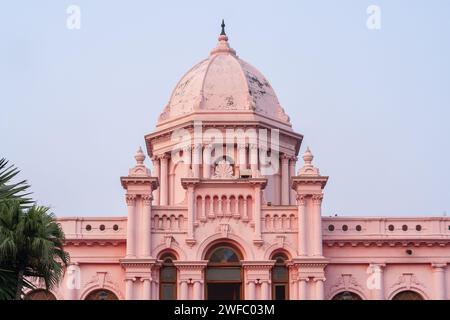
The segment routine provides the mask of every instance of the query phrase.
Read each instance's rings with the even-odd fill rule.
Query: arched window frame
[[[289,270],[287,266],[288,257],[285,253],[281,252],[277,252],[272,255],[272,260],[275,260],[275,263],[271,271],[272,295],[273,300],[289,300]],[[282,272],[286,275],[284,277],[276,272]],[[278,296],[280,295],[285,295],[282,297]],[[283,292],[279,291],[283,289]]]
[[[159,294],[160,300],[177,300],[177,286],[178,272],[174,263],[176,259],[175,255],[169,252],[170,253],[165,253],[161,255],[160,260],[162,260],[162,264],[159,273]],[[171,297],[166,296],[166,290],[168,287],[172,292]],[[163,273],[169,273],[170,271],[174,277],[169,278]]]

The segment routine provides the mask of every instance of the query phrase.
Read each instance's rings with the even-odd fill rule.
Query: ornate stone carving
[[[301,194],[297,194],[296,197],[297,202],[299,206],[305,206],[306,202],[306,195]]]
[[[425,288],[426,286],[421,282],[418,279],[413,273],[403,273],[397,280],[390,288],[400,287],[404,287],[408,289],[415,286]]]
[[[322,202],[323,198],[323,194],[315,194],[312,196],[313,204],[318,205],[320,205]]]
[[[126,198],[127,206],[134,206],[135,204],[136,199],[136,195],[132,194],[126,194]]]
[[[233,174],[234,174],[233,169],[229,162],[225,160],[221,160],[216,166],[214,176],[213,174],[213,179],[230,179],[234,178]]]
[[[150,206],[152,202],[153,198],[154,197],[150,194],[144,194],[146,195],[142,195],[143,202],[145,206]]]

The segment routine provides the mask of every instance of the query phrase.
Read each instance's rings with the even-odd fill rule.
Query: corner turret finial
[[[222,28],[221,31],[220,35],[222,35],[226,36],[225,30],[225,26],[224,19],[222,19],[221,28]]]

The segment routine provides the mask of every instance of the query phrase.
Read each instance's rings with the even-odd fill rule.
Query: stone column
[[[184,281],[180,281],[179,299],[182,300],[187,300],[188,298],[188,285],[187,281],[183,280]]]
[[[135,215],[136,215],[135,209],[136,205],[136,195],[128,194],[126,196],[127,205],[128,209],[127,226],[127,235],[126,252],[126,256],[130,258],[131,257],[135,257],[136,255],[135,249],[136,223],[136,219]]]
[[[125,289],[125,296],[126,300],[133,300],[135,299],[134,294],[134,280],[135,282],[136,278],[126,278],[125,281],[126,282]]]
[[[315,300],[324,300],[324,283],[325,279],[323,278],[314,278],[315,297]]]
[[[297,196],[298,206],[298,215],[297,219],[298,227],[298,252],[299,256],[306,256],[307,254],[307,243],[306,238],[307,240],[306,229],[306,200],[304,195],[299,195]]]
[[[186,241],[190,241],[194,240],[194,228],[195,208],[195,198],[194,185],[190,183],[187,187],[187,202],[188,210],[187,215],[188,220],[187,237]]]
[[[193,176],[196,178],[200,178],[200,167],[202,156],[202,145],[200,144],[196,144],[193,149],[192,164]]]
[[[261,300],[269,300],[270,298],[269,281],[267,280],[263,280],[261,283]]]
[[[169,156],[165,154],[160,157],[161,174],[160,181],[160,205],[166,206],[169,202],[168,201],[168,164]]]
[[[322,225],[321,206],[323,195],[321,194],[316,194],[312,196],[313,204],[312,212],[313,216],[314,226],[313,225],[314,230],[311,238],[314,240],[313,246],[313,256],[323,256],[322,249]]]
[[[142,252],[144,257],[151,257],[151,246],[152,248],[151,239],[151,207],[152,197],[149,193],[149,195],[144,195],[142,196],[143,204],[143,235],[142,239],[143,243],[142,248],[143,246],[143,252]]]
[[[238,146],[238,152],[239,166],[240,172],[247,169],[247,148],[245,143],[239,143]]]
[[[208,145],[204,147],[203,156],[203,178],[205,179],[209,179],[211,176],[211,156],[212,146],[210,145]]]
[[[254,221],[255,229],[254,242],[258,244],[262,244],[261,231],[261,204],[262,192],[261,187],[258,183],[258,185],[255,185],[255,194],[254,198],[255,198],[253,212]]]
[[[252,177],[254,178],[258,176],[258,146],[255,142],[255,144],[250,144],[250,165],[252,173]]]
[[[297,159],[298,158],[294,156],[289,158],[289,170],[288,189],[289,187],[291,178],[295,176],[295,170]],[[296,199],[296,193],[291,187],[290,192],[290,205],[295,205]]]
[[[298,300],[308,300],[307,291],[307,283],[309,280],[309,278],[305,277],[299,277],[298,282]]]
[[[242,221],[244,222],[248,222],[249,220],[248,211],[247,202],[247,198],[244,198],[243,203],[243,216]]]
[[[281,157],[281,181],[282,179],[281,186],[281,204],[284,205],[289,205],[289,197],[290,193],[289,182],[289,158],[287,155],[283,154]]]
[[[255,300],[256,298],[256,286],[254,281],[252,280],[248,282],[247,291],[247,299],[250,300]]]
[[[194,300],[202,300],[202,285],[201,281],[194,281],[193,286],[193,290]]]
[[[436,300],[445,300],[447,299],[446,295],[446,291],[445,272],[447,264],[445,263],[434,263],[432,264],[433,272],[432,270],[433,278],[433,293],[434,291],[433,299]]]
[[[151,279],[149,278],[144,278],[142,279],[143,285],[143,291],[142,300],[151,300],[152,298],[152,292]]]
[[[206,203],[206,198],[207,197],[203,196],[201,201],[202,205],[201,215],[200,220],[202,222],[206,222],[207,220]],[[210,204],[211,206],[211,203]]]
[[[158,182],[160,183],[160,161],[158,157],[157,156],[153,156],[152,158],[153,168],[153,176],[157,178],[158,178]],[[157,188],[157,189],[153,191],[153,205],[154,205],[158,206],[160,203],[160,188]]]

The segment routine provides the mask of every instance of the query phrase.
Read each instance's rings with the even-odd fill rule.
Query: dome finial
[[[222,28],[221,31],[220,35],[222,35],[226,36],[225,30],[225,26],[224,19],[222,19],[221,28]]]

